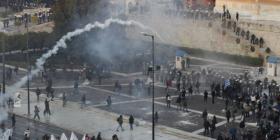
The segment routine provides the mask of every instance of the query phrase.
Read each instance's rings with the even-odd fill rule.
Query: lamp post
[[[3,85],[2,89],[2,93],[5,94],[5,89],[6,83],[5,85],[6,81],[6,77],[5,73],[6,75],[5,66],[5,34],[3,34],[2,43],[2,60],[3,66],[2,64],[3,70],[3,76],[2,87]],[[7,16],[8,2],[8,0],[6,0],[5,15],[6,18]],[[5,24],[6,24],[5,21],[6,23],[6,19],[3,20],[5,20],[4,23]]]
[[[27,38],[27,41],[26,39],[27,43],[26,41],[27,49],[27,100],[28,104],[27,108],[28,106],[27,110],[28,108],[28,114],[26,115],[30,116],[30,65],[29,50],[29,35],[28,20],[28,16],[26,13],[25,20],[27,35],[26,34]]]
[[[3,78],[2,81],[3,79],[2,83],[2,87],[3,85],[2,89],[2,93],[5,94],[5,34],[3,34],[2,39],[2,60],[3,66],[2,64],[3,70]]]
[[[155,97],[154,93],[155,73],[155,46],[154,39],[154,35],[145,33],[141,33],[145,36],[153,38],[152,39],[152,140],[155,140],[155,117],[154,102],[154,95]]]

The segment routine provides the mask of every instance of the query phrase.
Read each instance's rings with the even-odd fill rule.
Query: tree
[[[53,9],[54,11],[54,16],[55,26],[56,28],[54,29],[59,31],[57,32],[63,32],[68,31],[71,25],[71,21],[75,20],[74,19],[75,12],[76,8],[76,4],[77,0],[57,0],[55,4]]]

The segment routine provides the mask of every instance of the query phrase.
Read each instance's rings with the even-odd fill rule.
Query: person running
[[[40,111],[37,105],[35,105],[34,108],[34,121],[37,117],[38,119],[39,121],[40,119],[39,113]]]
[[[123,126],[123,118],[121,114],[117,119],[117,121],[119,125],[117,128],[117,130],[118,132],[120,127],[123,132],[124,130],[122,124]]]
[[[133,130],[134,118],[131,114],[129,118],[130,130]]]

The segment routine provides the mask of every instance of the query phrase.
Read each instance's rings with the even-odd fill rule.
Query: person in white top
[[[24,132],[24,137],[28,139],[29,140],[30,138],[30,129],[28,127]]]

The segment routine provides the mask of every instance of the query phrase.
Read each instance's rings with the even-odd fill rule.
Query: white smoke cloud
[[[142,29],[142,30],[152,32],[157,37],[160,39],[162,38],[154,31],[150,28],[146,26],[139,22],[131,20],[127,21],[122,21],[124,20],[109,18],[111,19],[107,19],[104,23],[96,22],[93,24],[88,24],[83,28],[77,29],[74,31],[68,33],[61,38],[51,50],[44,54],[36,61],[36,65],[35,69],[32,70],[29,76],[30,79],[34,76],[38,74],[43,68],[43,66],[48,58],[49,58],[53,55],[57,54],[58,50],[65,48],[67,48],[67,46],[66,42],[72,39],[73,37],[78,36],[86,32],[88,32],[95,28],[102,29],[102,30],[108,27],[112,24],[117,24],[125,26],[136,26]],[[10,94],[12,94],[19,90],[27,81],[27,76],[26,76],[22,78],[21,77],[20,81],[11,86],[11,87],[8,92]]]

